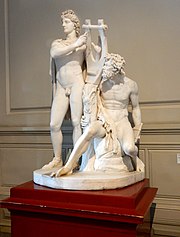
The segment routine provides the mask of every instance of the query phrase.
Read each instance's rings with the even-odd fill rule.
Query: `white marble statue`
[[[107,40],[106,33],[107,27],[102,20],[98,20],[98,25],[92,25],[90,20],[87,20],[83,26],[85,33],[79,37],[76,32],[77,28],[75,22],[79,24],[77,18],[70,9],[62,14],[62,19],[65,32],[67,36],[66,40],[57,40],[52,44],[51,53],[51,64],[52,68],[51,73],[56,88],[53,101],[51,115],[51,136],[55,156],[52,161],[41,169],[34,171],[34,182],[43,185],[54,188],[81,190],[90,190],[111,189],[124,187],[144,179],[144,164],[138,157],[138,150],[136,143],[139,139],[142,125],[140,108],[138,98],[138,87],[136,82],[127,77],[124,72],[125,60],[118,54],[108,53]],[[61,125],[68,108],[70,102],[72,124],[74,128],[73,137],[74,147],[65,165],[62,164],[61,154],[62,142]],[[93,30],[98,30],[98,43],[96,46],[91,40],[91,35]],[[86,64],[86,75],[84,80],[82,74],[82,65],[85,58]],[[132,115],[133,127],[128,118],[128,113],[130,106]],[[81,166],[79,170],[74,170],[80,158],[82,158]],[[81,134],[80,123],[82,127],[83,133]],[[83,115],[81,119],[82,111]]]
[[[87,149],[92,139],[97,138],[101,138],[101,140],[94,140],[95,158],[95,164],[94,169],[109,171],[111,166],[113,170],[117,170],[117,165],[123,164],[120,169],[127,170],[122,161],[122,154],[132,157],[133,167],[138,171],[144,171],[144,165],[137,156],[138,150],[135,144],[135,142],[138,138],[141,127],[141,114],[138,99],[138,88],[136,82],[125,76],[124,69],[125,60],[120,55],[116,54],[107,54],[102,73],[102,77],[97,96],[98,103],[97,104],[97,118],[95,121],[91,121],[81,136],[76,143],[72,152],[66,164],[55,173],[56,177],[67,174],[73,170],[74,164],[78,161],[81,156]],[[132,109],[132,115],[135,126],[133,130],[128,118],[128,107],[131,102]],[[99,143],[104,139],[103,145],[98,150]],[[115,163],[112,166],[111,161]],[[107,162],[111,164],[104,164]]]
[[[75,144],[78,139],[81,135],[82,131],[80,123],[82,114],[82,91],[84,86],[83,69],[83,63],[85,59],[85,52],[86,48],[87,34],[80,36],[80,23],[78,18],[72,10],[69,10],[62,12],[61,16],[62,24],[66,38],[64,39],[58,39],[53,42],[51,46],[50,53],[50,74],[52,78],[53,88],[53,99],[51,111],[51,117],[50,126],[52,145],[53,145],[54,157],[50,163],[43,166],[43,169],[48,170],[52,169],[54,167],[60,167],[63,165],[62,158],[62,144],[63,138],[61,130],[62,123],[68,111],[70,104],[70,110],[71,118],[73,129],[73,143]]]

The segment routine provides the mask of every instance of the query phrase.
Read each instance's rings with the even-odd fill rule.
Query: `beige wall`
[[[83,23],[86,18],[90,18],[95,25],[98,18],[103,18],[108,25],[108,46],[110,52],[120,53],[126,60],[126,74],[139,84],[140,102],[144,126],[142,134],[140,155],[146,164],[146,174],[150,181],[151,185],[160,188],[156,199],[157,207],[154,229],[156,233],[170,233],[175,236],[180,236],[180,193],[178,187],[180,179],[180,164],[177,164],[177,156],[180,152],[180,96],[179,92],[180,84],[179,75],[180,53],[180,19],[179,15],[180,9],[180,0],[125,0],[115,0],[111,1],[103,0],[92,1],[88,0],[68,0],[64,1],[58,0],[8,0],[0,0],[0,120],[0,183],[3,196],[7,195],[9,187],[32,179],[32,171],[48,161],[52,155],[52,148],[49,135],[49,116],[51,100],[51,82],[48,74],[49,66],[49,48],[52,40],[63,35],[60,23],[59,12],[70,8],[76,11]],[[64,154],[68,151],[69,143],[71,147],[71,127],[65,122],[64,131],[65,135]]]

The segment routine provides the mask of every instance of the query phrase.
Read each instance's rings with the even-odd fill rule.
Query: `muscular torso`
[[[128,107],[130,99],[131,93],[133,93],[134,92],[135,82],[130,79],[126,77],[122,78],[124,79],[111,80],[108,80],[104,82],[101,84],[100,93],[101,98],[103,107],[107,109],[115,119],[119,120],[121,118],[128,115]]]
[[[80,83],[84,82],[84,80],[82,74],[82,66],[84,59],[84,48],[82,47],[75,51],[71,51],[71,52],[65,55],[60,56],[55,58],[56,71],[57,71],[56,77],[60,84],[65,88],[71,86],[75,83]],[[66,46],[63,41],[64,40],[57,40],[55,45],[53,46],[62,48],[65,46]]]

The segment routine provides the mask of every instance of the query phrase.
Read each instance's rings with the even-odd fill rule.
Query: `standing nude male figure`
[[[53,102],[52,102],[50,127],[52,144],[53,145],[54,157],[52,161],[42,168],[48,170],[53,168],[57,166],[60,167],[63,165],[62,158],[62,142],[63,138],[61,128],[63,121],[68,110],[70,105],[71,118],[73,129],[73,143],[75,144],[78,139],[82,133],[80,124],[82,113],[82,91],[84,86],[83,69],[83,63],[85,58],[86,42],[87,38],[86,34],[80,36],[80,23],[78,18],[72,10],[68,10],[61,13],[62,24],[66,38],[64,39],[58,39],[53,42],[51,46],[50,53],[51,65],[50,72],[52,79],[54,89]]]
[[[66,174],[71,171],[72,171],[73,165],[87,149],[92,139],[97,137],[102,138],[107,138],[107,145],[110,137],[113,141],[114,153],[118,153],[119,147],[127,155],[137,162],[136,167],[137,170],[142,171],[144,167],[143,163],[138,159],[137,154],[138,150],[135,144],[136,136],[135,138],[134,133],[128,118],[128,107],[131,102],[132,108],[132,113],[133,121],[135,125],[135,130],[139,130],[141,127],[141,114],[138,99],[138,88],[136,83],[132,80],[125,76],[124,69],[125,60],[121,56],[117,54],[108,54],[105,62],[103,67],[101,83],[99,87],[98,104],[98,109],[97,120],[89,124],[89,125],[81,136],[76,143],[74,148],[70,156],[68,161],[65,166],[59,169],[56,173],[51,175],[57,177]]]

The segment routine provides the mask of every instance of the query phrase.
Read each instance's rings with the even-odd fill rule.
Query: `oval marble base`
[[[90,172],[86,171],[78,172],[68,175],[59,177],[58,178],[50,177],[51,173],[56,171],[56,169],[53,169],[47,173],[47,171],[40,169],[33,172],[33,179],[36,184],[38,184],[52,188],[58,189],[79,190],[94,190],[113,189],[125,187],[140,181],[144,179],[146,177],[145,176],[144,172],[132,171],[134,172],[119,172],[115,173],[109,172]]]

